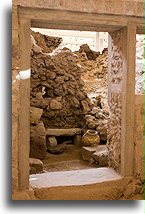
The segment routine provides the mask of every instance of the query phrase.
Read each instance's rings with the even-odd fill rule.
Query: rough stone
[[[82,100],[81,103],[83,107],[84,114],[87,114],[90,110],[90,108],[87,101],[86,100]]]
[[[53,37],[49,36],[40,34],[42,33],[31,31],[31,34],[35,39],[36,44],[41,47],[42,51],[48,53],[52,52],[53,50],[57,48],[62,41],[62,38],[58,37]]]
[[[83,160],[90,161],[90,160],[92,157],[93,153],[95,153],[95,150],[96,152],[98,146],[96,147],[85,147],[83,146],[81,150],[81,152]]]
[[[35,126],[31,126],[30,129],[31,133],[30,131],[30,157],[34,158],[43,159],[46,157],[46,139],[45,128],[43,122],[40,122],[39,124]]]
[[[47,139],[47,147],[52,146],[56,146],[57,145],[57,141],[55,136],[49,136]]]
[[[105,122],[105,120],[103,124],[103,121],[100,120],[97,124],[96,130],[98,131],[100,138],[100,140],[106,142],[107,140],[107,127],[108,129],[107,125],[108,121]]]
[[[43,162],[41,160],[34,158],[29,158],[30,173],[31,174],[36,174],[42,172],[43,172]]]
[[[95,160],[99,165],[100,167],[104,167],[108,166],[108,151],[107,146],[103,145],[99,145],[96,150],[94,154],[93,152],[93,155],[92,155]]]
[[[53,146],[48,147],[48,151],[53,154],[59,154],[63,153],[63,152],[66,147],[66,145],[64,144],[59,144],[61,145]]]
[[[95,115],[98,111],[98,108],[97,107],[93,107],[92,111],[90,113],[91,115]]]
[[[38,124],[40,121],[41,115],[42,117],[43,109],[38,108],[34,107],[30,107],[30,123],[34,124]]]
[[[52,99],[50,102],[50,108],[54,110],[57,110],[62,109],[62,104],[58,101],[56,99]]]
[[[82,45],[81,44],[79,51],[80,53],[85,52],[87,56],[88,59],[91,60],[95,60],[99,54],[99,52],[92,51],[88,45],[86,44]]]

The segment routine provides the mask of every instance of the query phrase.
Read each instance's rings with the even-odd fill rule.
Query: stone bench
[[[56,137],[63,136],[72,136],[73,138],[74,144],[76,145],[80,145],[81,141],[82,131],[82,129],[78,128],[71,128],[69,129],[46,129],[46,136],[50,136],[48,137],[49,139],[50,145],[53,146],[57,145],[57,142]]]

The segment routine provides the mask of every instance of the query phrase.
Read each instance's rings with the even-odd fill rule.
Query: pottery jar
[[[87,130],[87,132],[83,135],[82,140],[82,145],[85,146],[95,146],[99,145],[100,141],[100,138],[97,131],[95,130]]]

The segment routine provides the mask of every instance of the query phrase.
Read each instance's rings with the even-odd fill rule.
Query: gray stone
[[[31,126],[30,131],[31,131],[30,134],[30,157],[35,158],[41,159],[41,160],[45,158],[46,156],[46,149],[47,151],[46,144],[46,137],[45,128],[43,122],[40,122],[39,124],[35,126]]]
[[[90,160],[92,157],[93,153],[97,152],[96,151],[98,146],[94,147],[82,147],[81,151],[83,160],[90,161]]]
[[[29,164],[30,170],[30,174],[36,174],[42,172],[43,172],[43,162],[41,160],[34,158],[29,158]]]
[[[95,160],[99,166],[104,167],[108,166],[108,151],[107,146],[103,145],[99,145],[97,149],[93,155],[92,155]]]

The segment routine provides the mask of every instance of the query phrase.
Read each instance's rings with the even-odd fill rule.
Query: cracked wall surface
[[[142,16],[144,15],[143,8],[143,0],[122,0],[124,1],[112,0],[107,1],[105,0],[89,0],[91,1],[83,0],[76,0],[75,3],[76,4],[72,3],[72,0],[47,0],[39,0],[41,1],[35,0],[28,1],[26,0],[13,0],[13,4],[15,5],[19,5],[27,7],[42,8],[58,9],[65,10],[75,11],[84,12],[108,14],[121,15],[127,15]],[[98,6],[99,4],[99,8]]]
[[[19,43],[18,30],[17,7],[13,6],[12,17],[12,190],[18,190],[18,151],[19,135],[18,137],[19,129],[19,86],[19,80],[15,78],[18,75],[19,71],[19,57],[20,59],[19,51]]]
[[[136,95],[135,98],[135,140],[134,145],[135,143],[134,160],[135,161],[134,168],[134,174],[135,178],[140,180],[143,181],[144,179],[144,171],[143,167],[144,157],[144,146],[143,142],[144,122],[144,95]]]
[[[109,77],[109,86],[110,84],[109,90],[109,94],[110,118],[108,128],[108,139],[109,159],[109,166],[114,168],[115,170],[120,171],[121,155],[121,113],[122,93],[121,95],[122,87],[122,68],[123,70],[122,63],[122,56],[121,52],[122,42],[122,38],[121,31],[117,31],[111,34],[110,35],[110,48],[109,52],[110,56]]]

